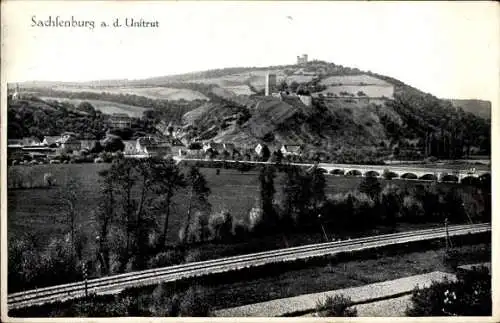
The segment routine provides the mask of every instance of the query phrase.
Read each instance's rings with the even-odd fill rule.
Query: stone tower
[[[265,95],[268,96],[272,95],[273,90],[276,88],[276,75],[274,74],[268,73],[266,76],[265,91]]]

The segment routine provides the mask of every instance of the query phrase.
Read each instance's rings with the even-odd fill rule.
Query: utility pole
[[[446,216],[445,220],[445,224],[446,240],[446,250],[447,254],[449,252],[449,248],[452,247],[451,241],[449,236],[448,223],[448,219]]]
[[[84,280],[85,292],[85,298],[88,299],[88,278],[87,267],[86,263],[83,263],[82,266],[83,276]]]

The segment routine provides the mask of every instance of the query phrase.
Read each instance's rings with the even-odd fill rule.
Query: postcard
[[[237,320],[266,321],[271,317],[283,321],[405,320],[410,319],[491,322],[498,318],[493,255],[498,253],[498,235],[493,234],[495,202],[492,172],[498,126],[500,34],[499,7],[495,2],[428,2],[142,1],[3,1],[2,6],[2,201],[2,321],[14,322],[58,320],[71,321],[107,321],[116,319],[204,321]]]

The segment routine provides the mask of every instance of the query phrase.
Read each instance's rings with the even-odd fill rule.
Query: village
[[[188,143],[177,138],[175,133],[155,134],[140,137],[134,140],[123,140],[118,136],[108,133],[104,139],[100,140],[79,139],[77,134],[72,132],[65,132],[58,136],[44,136],[43,141],[35,137],[27,137],[20,139],[8,139],[7,153],[10,165],[28,165],[82,163],[96,163],[109,162],[118,157],[133,158],[174,158],[179,159],[186,158],[211,160],[212,159],[259,161],[267,161],[272,154],[278,158],[287,158],[295,160],[302,155],[303,146],[294,144],[282,145],[272,152],[265,143],[260,143],[253,147],[240,147],[232,143],[218,143],[211,141]],[[122,113],[110,117],[110,129],[125,128],[130,124],[130,118]]]

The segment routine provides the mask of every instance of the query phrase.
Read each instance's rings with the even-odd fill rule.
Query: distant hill
[[[484,154],[490,154],[490,121],[476,116],[486,116],[485,111],[490,109],[488,102],[476,100],[442,100],[391,77],[323,61],[312,61],[302,65],[287,65],[263,67],[248,67],[228,68],[138,80],[113,80],[78,83],[29,82],[22,84],[22,88],[33,90],[44,88],[40,93],[53,92],[42,96],[70,97],[74,99],[98,99],[136,106],[154,108],[157,117],[165,121],[182,125],[181,134],[185,140],[212,140],[218,142],[233,142],[239,145],[251,146],[257,143],[263,143],[277,147],[283,144],[300,144],[325,154],[347,157],[354,150],[362,149],[362,155],[422,158],[429,155],[450,158],[461,156],[463,152],[473,148]],[[284,81],[292,93],[299,87],[310,92],[314,98],[312,106],[306,106],[296,97],[291,96],[284,100],[263,96],[266,73],[275,73],[279,84]],[[360,153],[355,151],[355,157],[359,158]]]
[[[464,111],[472,113],[477,116],[488,119],[492,118],[491,117],[491,102],[489,101],[473,99],[448,99],[454,107],[461,107]]]

